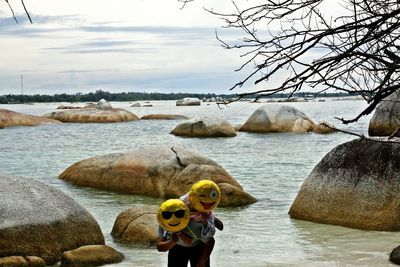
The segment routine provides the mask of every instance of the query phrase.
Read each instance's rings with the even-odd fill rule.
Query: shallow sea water
[[[211,259],[211,266],[393,266],[388,260],[388,255],[392,249],[400,244],[400,233],[365,231],[336,226],[325,225],[290,219],[288,211],[302,183],[321,158],[334,147],[356,137],[341,133],[325,135],[312,134],[269,134],[239,133],[235,138],[189,138],[177,137],[169,133],[180,121],[143,120],[131,122],[106,124],[77,124],[69,123],[31,127],[13,127],[0,130],[0,173],[30,177],[54,186],[71,196],[94,215],[99,223],[106,238],[106,243],[123,252],[126,258],[122,263],[109,266],[166,266],[167,253],[159,253],[156,249],[122,245],[114,242],[110,234],[115,219],[120,212],[138,204],[159,205],[163,200],[73,186],[57,178],[60,173],[75,162],[93,156],[159,145],[180,145],[213,159],[222,166],[251,194],[258,199],[257,203],[242,208],[218,208],[214,213],[225,223],[225,229],[216,233],[216,243]],[[219,107],[214,103],[191,107],[176,107],[174,101],[151,101],[152,107],[130,107],[131,102],[113,102],[112,106],[126,108],[139,116],[157,113],[186,115],[192,118],[201,115],[223,115],[232,125],[241,125],[259,107],[266,104],[241,102]],[[316,121],[327,121],[341,128],[359,133],[367,134],[369,116],[350,126],[341,125],[333,116],[350,118],[365,107],[364,101],[335,101],[328,99],[324,102],[289,103]],[[0,105],[3,108],[27,114],[40,115],[53,111],[60,103],[35,104],[31,105]]]

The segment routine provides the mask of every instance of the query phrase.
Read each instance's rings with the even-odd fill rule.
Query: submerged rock
[[[60,123],[60,121],[49,118],[44,118],[39,116],[27,115],[4,109],[0,109],[0,128],[2,128],[14,126],[34,126],[44,124],[51,124]]]
[[[368,132],[370,136],[389,136],[395,132],[396,130],[400,128],[400,89],[388,97],[381,102],[377,107],[369,123]]]
[[[392,252],[390,253],[389,260],[393,263],[394,263],[398,265],[400,265],[400,246],[399,246],[392,250]]]
[[[97,244],[104,244],[104,238],[98,224],[91,214],[71,198],[60,191],[50,186],[34,180],[25,178],[8,176],[0,173],[0,257],[17,256],[23,256],[28,255],[40,257],[48,264],[53,264],[61,259],[62,252],[66,250],[74,249],[84,245]]]
[[[111,247],[103,245],[89,245],[87,246],[83,246],[74,250],[66,251],[62,254],[61,266],[69,267],[92,266],[98,266],[102,265],[107,264],[117,263],[122,261],[124,257],[122,254]]]
[[[357,139],[338,146],[329,152],[316,166],[304,182],[288,213],[292,218],[306,220],[321,223],[331,224],[370,230],[400,230],[400,143],[363,139]]]
[[[240,128],[238,131],[264,133],[304,133],[308,132],[323,133],[330,133],[335,131],[333,129],[326,127],[322,124],[316,124],[307,116],[304,113],[293,107],[285,105],[269,104],[257,109]]]
[[[124,211],[119,214],[115,221],[111,234],[115,241],[126,244],[132,244],[146,246],[154,246],[156,239],[158,224],[156,217],[158,207],[154,206],[149,206],[139,205]]]
[[[180,100],[179,99],[176,103],[176,106],[197,106],[201,105],[201,100],[197,98],[184,98]]]
[[[141,117],[141,119],[148,120],[174,120],[187,119],[189,118],[183,115],[165,114],[149,114]]]
[[[218,164],[211,160],[198,154],[179,147],[172,147],[162,146],[132,151],[125,153],[116,153],[89,158],[76,163],[72,165],[59,175],[59,178],[80,186],[87,186],[116,191],[162,198],[172,198],[177,197],[186,193],[194,183],[202,179],[209,179],[218,184],[221,189],[222,195],[220,206],[241,206],[256,202],[256,199],[244,191],[240,184]]]
[[[47,266],[45,262],[42,258],[34,256],[10,256],[6,257],[0,257],[0,266],[19,267],[27,267],[25,266],[34,267],[42,267]]]
[[[236,132],[234,128],[224,119],[219,117],[212,117],[209,116],[195,119],[178,124],[170,133],[178,136],[199,137],[232,137],[236,136]]]

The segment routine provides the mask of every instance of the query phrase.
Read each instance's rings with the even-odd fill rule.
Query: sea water
[[[158,205],[164,200],[75,186],[57,178],[60,173],[75,162],[94,156],[117,152],[125,152],[150,146],[165,145],[171,146],[180,145],[203,155],[215,161],[223,167],[258,201],[251,205],[238,208],[217,208],[215,213],[224,223],[225,229],[216,233],[216,243],[211,259],[211,266],[390,266],[388,255],[392,249],[400,244],[400,232],[388,232],[366,231],[336,226],[326,225],[291,219],[288,211],[304,180],[323,156],[336,146],[357,137],[342,133],[323,135],[311,133],[301,134],[279,133],[263,134],[239,132],[234,138],[187,138],[174,136],[169,133],[180,121],[176,120],[142,120],[122,123],[94,123],[88,124],[68,123],[30,127],[11,127],[0,130],[0,173],[29,177],[54,186],[72,197],[89,211],[98,221],[106,239],[106,243],[125,254],[125,260],[112,266],[166,266],[167,253],[158,252],[155,248],[122,245],[113,241],[110,233],[117,215],[127,209],[141,204]],[[200,106],[190,106],[176,107],[174,101],[151,101],[152,107],[130,107],[131,102],[112,102],[112,106],[124,108],[140,116],[157,113],[186,115],[191,118],[207,115],[224,117],[233,125],[241,125],[258,108],[267,103],[236,102],[226,106],[219,106],[214,103],[204,103]],[[326,121],[340,128],[360,134],[366,134],[370,115],[348,126],[341,124],[335,117],[350,119],[367,107],[364,101],[328,99],[324,102],[307,102],[285,103],[297,108],[317,122]],[[0,105],[3,108],[27,114],[40,115],[53,111],[62,103],[35,103],[15,105]]]

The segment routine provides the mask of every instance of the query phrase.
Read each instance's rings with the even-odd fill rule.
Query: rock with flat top
[[[180,100],[179,99],[176,103],[176,106],[200,106],[201,104],[201,100],[197,98],[184,98]]]
[[[63,252],[61,262],[61,266],[66,267],[96,266],[107,264],[118,263],[122,261],[125,256],[113,248],[105,245],[89,245],[87,246],[83,246],[73,250]]]
[[[43,117],[24,114],[19,113],[12,111],[4,109],[0,109],[0,129],[2,128],[16,126],[35,126],[43,124],[55,124],[60,123],[60,121],[49,118],[43,118]]]

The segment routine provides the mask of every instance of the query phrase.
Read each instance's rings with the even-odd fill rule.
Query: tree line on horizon
[[[134,101],[169,100],[177,100],[190,97],[192,98],[207,99],[232,99],[238,96],[235,94],[194,93],[162,93],[130,92],[111,93],[106,91],[98,90],[95,92],[86,93],[66,94],[66,93],[50,95],[43,94],[27,95],[19,95],[9,94],[0,96],[0,104],[30,103],[33,102],[68,102],[72,103],[79,102],[97,102],[101,99],[104,99],[108,101]],[[334,97],[349,96],[349,94],[341,92],[335,93],[328,93],[326,92],[319,95],[323,97]],[[293,95],[292,97],[314,97],[315,93],[307,92],[300,92]],[[267,98],[288,98],[290,95],[282,93],[283,94],[276,94]],[[247,99],[254,99],[254,96],[248,96]]]

